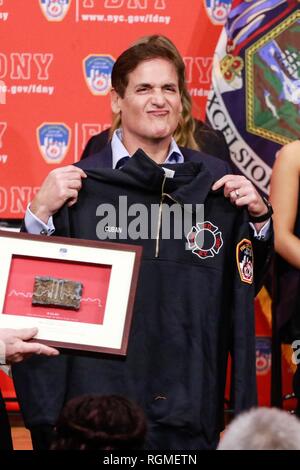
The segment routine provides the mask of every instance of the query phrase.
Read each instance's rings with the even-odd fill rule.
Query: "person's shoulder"
[[[100,133],[93,136],[89,139],[84,149],[80,159],[84,159],[90,156],[91,155],[98,153],[103,149],[108,142],[109,140],[109,129],[106,129]]]
[[[299,167],[300,158],[299,160],[300,150],[300,140],[296,140],[285,145],[278,151],[276,158],[280,160],[280,159],[283,160],[288,163],[294,163],[298,165]]]
[[[187,148],[181,147],[180,149],[184,157],[185,161],[192,161],[202,163],[209,169],[211,173],[215,175],[216,177],[220,177],[230,172],[230,169],[228,163],[221,159],[203,152]]]
[[[74,164],[76,166],[84,170],[99,168],[111,168],[112,166],[112,154],[110,142],[108,142],[103,148],[102,150],[96,153],[91,154],[85,158]]]
[[[101,157],[101,153],[103,152],[98,152],[87,157],[80,161],[75,163],[74,165],[84,170],[86,169],[95,168],[96,168],[102,165],[99,164],[99,160]]]

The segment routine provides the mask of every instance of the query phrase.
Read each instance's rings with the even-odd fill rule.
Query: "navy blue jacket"
[[[13,372],[18,399],[27,426],[49,423],[54,424],[65,400],[84,393],[122,394],[137,401],[146,411],[151,427],[163,429],[166,435],[170,429],[195,437],[195,448],[213,448],[222,427],[225,379],[228,351],[233,349],[234,365],[234,405],[237,412],[256,404],[253,296],[253,285],[241,281],[236,262],[236,247],[241,240],[250,236],[247,210],[236,210],[220,192],[210,191],[212,183],[227,172],[226,164],[216,158],[182,148],[186,163],[170,167],[176,170],[174,179],[166,180],[165,190],[179,203],[205,204],[205,218],[221,230],[224,245],[216,256],[201,259],[185,248],[186,240],[159,240],[159,256],[155,257],[156,240],[114,240],[120,242],[143,244],[144,251],[127,358],[92,358],[63,355],[57,358],[34,357],[24,363],[14,366]],[[111,170],[111,153],[109,145],[104,151],[80,162],[79,166],[86,170],[89,177],[85,180],[76,205],[71,208],[64,207],[55,218],[56,234],[87,239],[96,239],[96,206],[102,202],[116,203],[119,194],[128,195],[128,204],[141,201],[147,206],[160,202],[164,170],[144,155],[133,156],[122,170]],[[183,440],[180,449],[188,449],[189,443]]]

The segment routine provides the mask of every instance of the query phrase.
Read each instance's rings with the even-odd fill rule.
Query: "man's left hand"
[[[225,197],[229,198],[231,202],[238,207],[246,206],[250,215],[254,217],[258,217],[266,213],[268,209],[262,198],[252,183],[248,179],[241,175],[234,175],[228,174],[216,181],[212,187],[213,190],[217,190],[224,186],[224,193]],[[264,226],[266,222],[259,223],[255,223],[256,230],[259,231]]]

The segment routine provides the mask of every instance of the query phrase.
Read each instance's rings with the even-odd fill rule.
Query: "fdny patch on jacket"
[[[251,241],[247,239],[243,239],[237,244],[236,251],[236,257],[237,265],[241,281],[249,284],[253,284],[253,250]]]

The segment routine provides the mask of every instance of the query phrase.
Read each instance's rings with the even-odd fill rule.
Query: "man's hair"
[[[185,65],[181,56],[178,50],[172,41],[166,37],[161,35],[153,35],[140,38],[135,44],[121,54],[115,63],[112,72],[112,86],[123,99],[129,79],[129,74],[142,62],[153,59],[160,58],[167,60],[173,64],[177,73],[179,90],[181,95],[182,107],[182,114],[177,128],[173,136],[177,143],[182,146],[198,150],[199,148],[194,137],[195,123],[191,113],[192,111],[192,101],[185,82]],[[111,137],[113,133],[121,124],[121,117],[118,113],[114,118],[110,134]]]
[[[135,44],[123,52],[118,58],[113,66],[111,78],[113,88],[114,88],[120,97],[124,98],[125,93],[129,80],[129,74],[135,70],[140,63],[153,59],[159,58],[167,60],[173,64],[177,73],[179,90],[181,94],[185,83],[185,66],[182,58],[179,53],[176,54],[171,48],[166,46],[162,41],[158,41],[156,36],[151,36],[147,42],[143,42],[139,41]]]
[[[300,423],[298,419],[285,411],[274,408],[261,407],[242,414],[233,420],[226,430],[218,446],[218,450],[300,450]]]
[[[72,399],[66,404],[62,411],[55,428],[55,437],[51,449],[56,450],[65,450],[69,449],[80,450],[103,450],[126,449],[138,449],[142,448],[144,443],[147,429],[146,420],[143,410],[136,404],[121,396],[113,395],[104,396],[96,395],[84,395]]]

